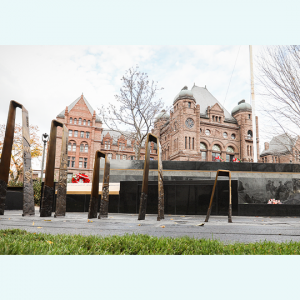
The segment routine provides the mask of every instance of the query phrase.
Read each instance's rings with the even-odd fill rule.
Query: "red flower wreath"
[[[81,178],[83,181],[83,183],[90,183],[90,180],[87,175],[79,173],[79,174],[74,175],[72,179],[72,183],[79,183]]]

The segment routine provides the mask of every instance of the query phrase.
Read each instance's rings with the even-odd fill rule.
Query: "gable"
[[[212,112],[212,111],[217,113],[224,114],[224,110],[222,109],[218,103],[216,103],[211,107],[210,111]]]
[[[92,119],[92,115],[84,100],[82,99],[84,98],[80,98],[80,100],[69,110],[69,114],[72,115],[72,113],[77,112],[85,113],[85,114],[90,116]]]

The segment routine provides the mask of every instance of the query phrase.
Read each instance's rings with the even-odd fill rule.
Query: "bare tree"
[[[256,75],[256,80],[258,84],[258,94],[261,99],[260,104],[260,111],[264,117],[264,129],[263,136],[270,138],[270,136],[285,134],[292,142],[299,136],[300,122],[300,46],[294,45],[287,46],[269,46],[264,48],[257,59],[258,69],[259,72]],[[286,149],[292,149],[289,142]]]
[[[133,146],[135,150],[135,155],[136,159],[140,159],[140,151],[145,138],[150,131],[153,125],[154,119],[157,114],[163,107],[162,99],[156,99],[159,91],[163,89],[158,87],[156,82],[149,80],[147,74],[139,71],[139,67],[137,66],[127,70],[121,79],[124,83],[120,89],[120,94],[115,96],[118,106],[111,104],[107,106],[103,106],[99,109],[104,123],[108,128],[110,130],[117,132],[130,141],[134,141]]]

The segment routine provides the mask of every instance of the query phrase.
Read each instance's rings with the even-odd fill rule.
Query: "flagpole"
[[[256,125],[256,121],[255,106],[255,102],[254,83],[253,64],[252,45],[249,46],[250,62],[250,68],[251,86],[251,96],[252,114],[252,118],[253,136],[253,144],[254,162],[257,162],[257,148]]]

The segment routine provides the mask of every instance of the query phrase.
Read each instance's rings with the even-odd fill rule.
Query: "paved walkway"
[[[5,211],[4,215],[0,217],[0,229],[13,228],[17,228],[26,230],[30,232],[39,232],[55,234],[66,234],[99,235],[106,236],[110,235],[139,234],[147,234],[160,237],[161,236],[175,237],[186,236],[197,238],[217,239],[228,243],[237,242],[242,242],[246,243],[266,240],[278,242],[293,241],[300,241],[300,217],[251,217],[233,216],[233,223],[228,223],[227,216],[211,216],[208,223],[204,223],[205,216],[185,215],[187,216],[173,215],[166,215],[164,220],[160,221],[156,221],[157,215],[146,215],[146,220],[142,221],[137,220],[137,214],[109,214],[108,219],[87,219],[87,213],[67,213],[66,217],[54,218],[55,217],[43,218],[39,217],[38,207],[36,210],[36,216],[30,217],[22,217],[22,211]]]

